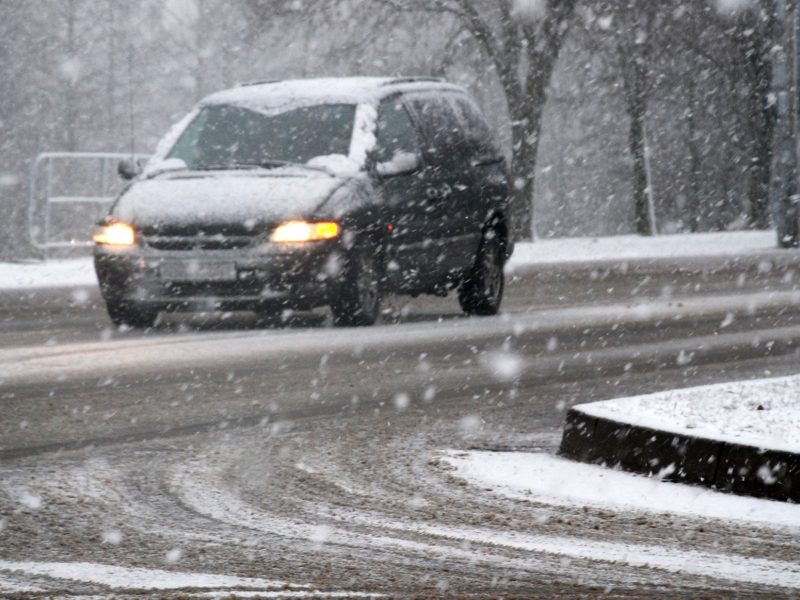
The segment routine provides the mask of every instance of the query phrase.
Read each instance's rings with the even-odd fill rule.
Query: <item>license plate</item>
[[[187,261],[183,262],[165,262],[160,265],[160,276],[162,280],[171,281],[235,281],[237,276],[236,268],[234,263],[222,262],[210,262]]]

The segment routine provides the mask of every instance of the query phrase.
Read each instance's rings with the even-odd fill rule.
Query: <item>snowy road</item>
[[[300,316],[289,329],[264,328],[238,316],[205,324],[177,318],[150,335],[111,333],[90,292],[67,301],[56,292],[40,292],[23,308],[0,305],[0,592],[147,595],[270,597],[354,597],[358,594],[429,597],[574,597],[578,595],[620,597],[789,597],[800,590],[800,528],[643,510],[620,510],[507,497],[455,477],[441,451],[475,448],[555,451],[566,407],[576,403],[697,384],[796,372],[800,325],[800,301],[786,267],[739,276],[735,269],[677,275],[656,272],[546,274],[511,287],[507,315],[485,320],[456,318],[454,299],[395,304],[397,323],[359,331],[322,328],[324,316]],[[605,306],[588,304],[602,289]]]

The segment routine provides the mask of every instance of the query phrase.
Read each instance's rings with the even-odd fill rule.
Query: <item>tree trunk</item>
[[[633,161],[632,190],[634,205],[634,227],[637,234],[644,235],[650,235],[654,233],[651,221],[651,213],[648,192],[648,177],[645,153],[646,149],[645,138],[645,106],[643,100],[632,93],[628,100],[627,105],[630,122],[629,127],[629,150]]]
[[[769,196],[771,172],[773,134],[774,130],[774,118],[772,109],[768,106],[768,92],[762,89],[769,86],[759,85],[757,94],[752,100],[750,119],[751,123],[752,147],[748,193],[748,219],[750,227],[758,229],[767,229],[770,225],[770,215]]]
[[[702,213],[701,206],[701,190],[702,164],[701,153],[698,142],[699,134],[697,126],[697,112],[699,108],[696,85],[693,79],[689,78],[688,88],[689,92],[687,120],[687,143],[690,162],[689,179],[686,209],[689,230],[694,233],[700,230],[701,217]]]
[[[775,12],[771,0],[763,0],[764,17],[754,24],[747,22],[740,23],[737,28],[735,37],[748,91],[747,117],[750,148],[748,195],[748,225],[753,228],[762,229],[769,227],[770,221],[769,197],[774,130],[776,117],[772,99],[772,51],[775,44]]]
[[[513,238],[518,240],[535,239],[533,200],[536,158],[537,153],[539,125],[533,123],[522,106],[513,110],[514,118],[512,126],[512,133],[513,155],[511,167],[512,203],[511,217]]]
[[[501,77],[512,122],[512,145],[513,157],[511,169],[512,185],[512,230],[515,239],[535,239],[537,235],[534,203],[535,181],[535,172],[544,110],[547,98],[547,88],[550,82],[561,47],[561,38],[556,42],[552,41],[547,51],[529,54],[526,77],[524,85],[519,85],[518,80],[508,75]]]

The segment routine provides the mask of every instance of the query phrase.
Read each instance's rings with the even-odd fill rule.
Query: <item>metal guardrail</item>
[[[30,170],[28,192],[28,228],[31,241],[38,249],[45,250],[63,248],[91,247],[92,243],[88,236],[84,239],[52,239],[52,207],[103,205],[109,207],[115,196],[107,194],[112,182],[116,182],[116,166],[118,161],[131,158],[135,160],[146,159],[149,155],[124,153],[86,152],[45,152],[36,156]],[[93,161],[98,163],[96,175],[99,175],[99,194],[95,195],[58,194],[54,187],[53,169],[56,163],[76,160],[81,161]],[[87,234],[95,223],[86,223]]]

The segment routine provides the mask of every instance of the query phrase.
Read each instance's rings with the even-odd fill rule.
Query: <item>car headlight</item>
[[[340,225],[335,222],[319,222],[291,221],[280,225],[273,232],[271,236],[271,241],[280,243],[291,242],[306,242],[332,239],[338,237],[341,231]]]
[[[132,246],[136,244],[136,231],[132,226],[126,223],[118,222],[100,226],[93,236],[93,241],[98,244],[109,246]]]

